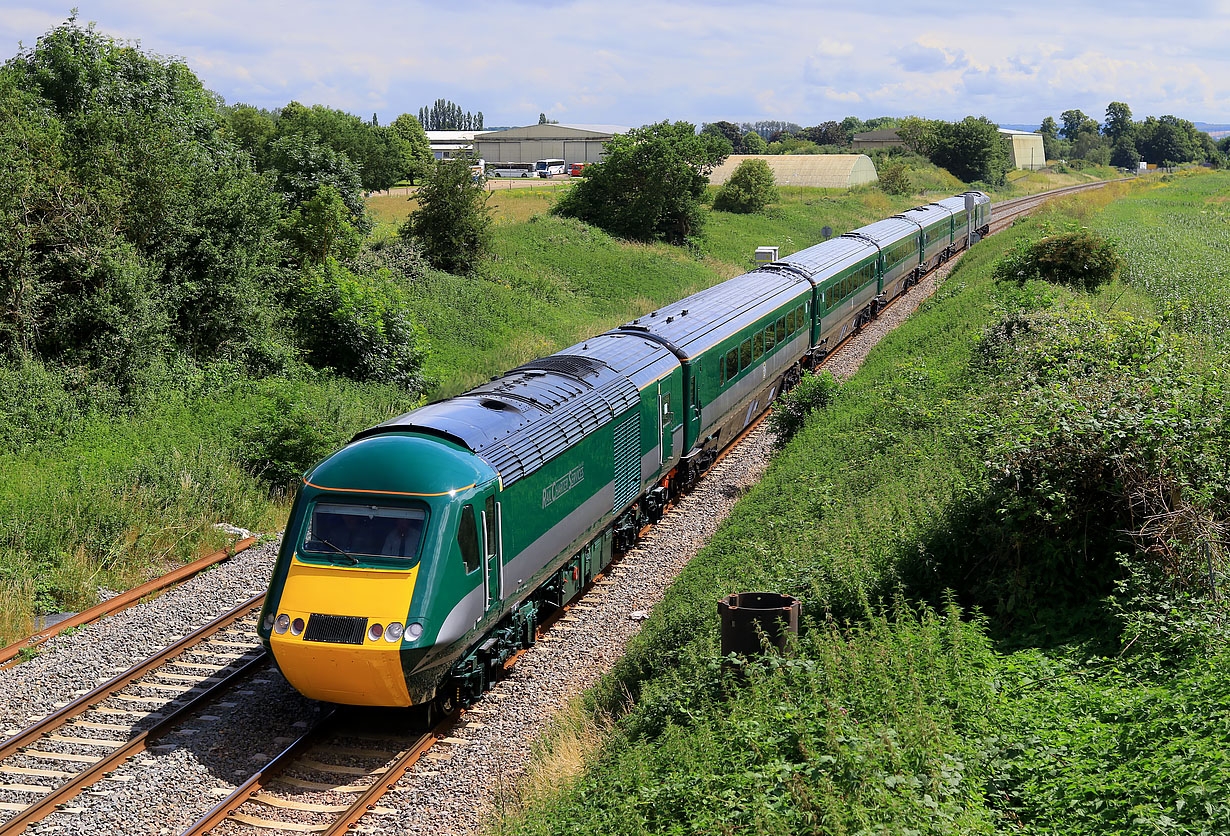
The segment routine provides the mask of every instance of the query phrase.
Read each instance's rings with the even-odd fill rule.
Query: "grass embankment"
[[[332,450],[357,430],[413,407],[413,399],[391,388],[356,383],[304,370],[299,377],[249,380],[221,361],[210,368],[150,369],[141,393],[120,405],[108,389],[95,391],[33,365],[0,369],[0,555],[0,644],[29,633],[33,613],[77,609],[96,603],[99,587],[123,588],[218,545],[222,535],[211,527],[221,521],[264,532],[278,528],[286,516],[286,498],[269,485],[288,484],[296,465]],[[802,192],[788,196],[772,217],[754,219],[754,233],[742,230],[743,219],[716,215],[702,247],[696,250],[625,243],[574,222],[544,215],[546,192],[515,188],[492,195],[499,212],[494,259],[479,276],[463,278],[431,271],[409,289],[414,316],[432,347],[426,370],[440,382],[435,397],[451,395],[530,359],[546,354],[746,269],[755,244],[779,242],[787,253],[813,242],[825,224],[840,232],[910,204],[907,199],[887,203],[875,193],[813,199]],[[250,473],[253,460],[273,462],[262,478]]]
[[[1230,302],[1221,279],[1230,226],[1215,214],[1230,177],[1219,175],[1168,184],[1113,187],[1124,199],[1101,212],[1108,194],[1069,198],[1048,222],[1059,226],[1083,216],[1120,234],[1129,267],[1127,278],[1090,297],[1038,283],[997,285],[990,276],[997,255],[1024,237],[1039,234],[1036,221],[990,239],[965,256],[936,296],[878,346],[861,369],[791,443],[669,591],[623,659],[544,745],[511,815],[495,828],[504,833],[1215,833],[1230,830],[1230,663],[1222,605],[1167,586],[1164,572],[1115,528],[1113,478],[1105,496],[1082,496],[1079,482],[1130,462],[1115,478],[1144,478],[1132,466],[1170,485],[1176,473],[1202,474],[1179,489],[1193,520],[1226,515],[1225,344],[1157,328],[1148,315],[1168,305],[1177,285],[1144,280],[1172,258],[1155,256],[1149,240],[1160,226],[1179,223],[1189,276],[1177,288],[1222,288],[1212,302]],[[750,589],[778,589],[802,597],[806,630],[793,659],[750,670],[745,685],[720,674],[715,599]],[[974,617],[957,605],[982,604],[989,617]],[[1031,456],[1049,458],[1050,483]],[[1020,468],[1019,483],[999,471]]]

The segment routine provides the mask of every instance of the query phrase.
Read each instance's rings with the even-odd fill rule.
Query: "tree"
[[[281,277],[282,246],[271,233],[284,208],[268,177],[253,172],[250,159],[229,133],[217,99],[184,64],[149,54],[78,24],[74,15],[0,67],[0,338],[0,353],[71,364],[100,386],[127,396],[160,362],[223,356],[261,368],[277,340],[273,290]]]
[[[540,112],[539,118],[538,120],[538,124],[547,124],[548,122],[545,112]]]
[[[400,234],[417,242],[428,261],[436,268],[455,273],[469,272],[489,253],[491,241],[489,211],[486,204],[489,194],[481,183],[474,181],[468,159],[439,160],[430,170],[416,195],[419,207],[402,227]]]
[[[347,221],[364,235],[371,230],[371,223],[367,216],[358,169],[347,155],[320,143],[314,135],[292,134],[275,140],[269,147],[269,162],[276,176],[276,186],[285,199],[289,210],[294,211],[313,198],[321,185],[333,186],[348,214]]]
[[[402,165],[404,153],[399,137],[388,129],[366,123],[358,117],[338,110],[318,105],[309,108],[292,101],[278,112],[276,121],[277,137],[304,136],[347,156],[357,168],[362,188],[369,191],[386,189],[404,176]]]
[[[402,164],[404,175],[412,184],[425,174],[434,161],[429,140],[422,126],[414,116],[409,114],[401,114],[395,119],[390,127],[405,143]]]
[[[778,199],[778,195],[774,176],[770,167],[763,159],[748,159],[741,162],[724,185],[719,189],[714,201],[714,209],[734,213],[751,213],[763,211],[768,205]]]
[[[1064,111],[1061,115],[1063,126],[1060,132],[1069,141],[1076,141],[1081,133],[1099,133],[1099,126],[1097,122],[1084,114],[1078,109]]]
[[[586,178],[572,187],[553,208],[554,212],[594,224],[615,235],[642,240],[660,239],[673,243],[683,243],[700,232],[704,218],[701,204],[710,171],[726,156],[726,142],[712,134],[697,135],[693,124],[685,122],[661,122],[617,135],[607,143],[605,160],[589,168]]]
[[[1133,130],[1132,114],[1128,104],[1121,102],[1111,102],[1106,108],[1106,119],[1102,130],[1111,140],[1112,144],[1117,144],[1121,138],[1129,136]]]
[[[1137,126],[1137,147],[1143,158],[1154,164],[1189,162],[1195,159],[1196,147],[1192,141],[1197,132],[1191,123],[1171,115],[1166,115],[1159,118],[1149,117]]]
[[[763,154],[767,153],[768,144],[759,134],[753,131],[749,131],[742,136],[742,143],[744,148],[744,152],[748,154]]]
[[[1111,165],[1121,168],[1125,168],[1134,171],[1138,169],[1141,157],[1131,137],[1126,135],[1116,141],[1111,151],[1109,161]]]
[[[336,187],[327,183],[319,185],[313,197],[292,212],[283,223],[284,233],[303,255],[305,262],[319,264],[330,258],[351,259],[358,251],[363,237],[350,222],[350,213]]]
[[[930,157],[933,162],[947,169],[957,177],[967,182],[979,180],[992,185],[1000,185],[1004,182],[1010,163],[1006,145],[1000,137],[997,125],[985,117],[970,117],[956,123],[938,123],[936,131],[935,147]]]
[[[795,136],[819,145],[848,146],[850,143],[845,132],[839,123],[830,120],[815,126],[802,129],[796,132]]]
[[[938,127],[944,123],[937,120],[928,120],[913,116],[909,116],[902,121],[897,131],[898,135],[904,143],[906,148],[918,154],[929,157],[936,147]]]
[[[1038,132],[1043,136],[1044,155],[1047,160],[1059,160],[1065,155],[1058,137],[1058,126],[1053,117],[1048,116],[1043,119]]]
[[[228,131],[237,143],[251,154],[260,168],[267,143],[276,135],[276,127],[273,113],[267,110],[243,104],[237,104],[225,110]]]
[[[438,99],[429,107],[420,108],[418,120],[426,131],[450,131],[483,130],[483,115],[481,111],[475,114],[468,112],[463,112],[459,105],[445,99]]]
[[[728,143],[731,150],[727,153],[738,154],[745,153],[742,137],[743,133],[737,125],[728,121],[720,121],[712,123],[708,123],[702,126],[701,135],[711,136],[723,139]]]
[[[1038,132],[1045,137],[1049,137],[1052,139],[1056,139],[1058,135],[1058,126],[1054,118],[1049,115],[1042,120]]]

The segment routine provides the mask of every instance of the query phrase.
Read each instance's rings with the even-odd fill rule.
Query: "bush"
[[[730,150],[722,137],[711,134],[697,135],[693,124],[661,122],[617,135],[607,144],[605,160],[590,167],[587,177],[572,187],[555,205],[553,212],[593,224],[616,236],[642,240],[661,240],[681,245],[700,232],[705,218],[701,203],[710,172]]]
[[[779,398],[769,418],[769,429],[774,434],[777,446],[782,448],[796,435],[812,412],[825,408],[831,403],[838,390],[840,385],[831,372],[823,371],[818,374],[806,372],[797,385]]]
[[[756,159],[749,159],[742,161],[727,181],[719,190],[714,200],[714,209],[734,213],[750,213],[759,212],[778,199],[778,195],[772,170],[764,160]]]
[[[264,411],[262,417],[240,434],[240,455],[246,468],[254,475],[266,481],[273,489],[284,490],[290,488],[309,467],[342,445],[347,440],[336,422],[311,411],[306,405],[294,401],[285,394],[278,394]]]
[[[1031,279],[1040,279],[1086,291],[1090,291],[1113,280],[1123,268],[1124,264],[1111,242],[1085,229],[1052,235],[1036,241],[1023,241],[1003,256],[995,266],[994,275],[997,280],[1012,279],[1022,283]]]
[[[489,194],[481,183],[474,180],[468,159],[441,160],[430,170],[416,196],[419,206],[400,231],[401,236],[413,239],[421,248],[423,255],[436,268],[454,273],[468,273],[487,256],[491,248],[491,220],[487,204]]]
[[[321,265],[308,267],[302,274],[292,304],[298,341],[307,354],[306,361],[318,368],[331,368],[356,380],[394,384],[413,392],[421,392],[426,385],[421,370],[425,352],[420,344],[421,338],[406,312],[407,298],[389,271],[382,270],[366,275],[353,272],[330,259]]]
[[[879,176],[879,186],[886,193],[896,195],[904,195],[913,193],[914,188],[905,164],[901,162],[894,162],[884,167]]]

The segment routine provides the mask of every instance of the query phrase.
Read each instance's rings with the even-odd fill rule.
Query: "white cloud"
[[[670,117],[701,121],[782,118],[810,125],[831,118],[911,113],[948,119],[979,112],[1004,123],[1030,123],[1074,106],[1099,117],[1110,100],[1127,101],[1136,115],[1172,113],[1194,120],[1230,121],[1230,0],[1177,3],[1163,14],[1145,0],[1117,0],[1114,7],[1041,0],[1017,12],[995,6],[954,16],[950,9],[933,12],[902,0],[831,9],[803,0],[760,3],[631,0],[617,7],[594,0],[480,0],[466,5],[419,1],[396,3],[355,0],[345,6],[313,0],[292,5],[274,0],[202,0],[186,5],[150,0],[80,0],[80,18],[117,37],[139,39],[146,50],[183,57],[205,83],[228,99],[275,108],[292,99],[348,109],[367,118],[375,108],[384,122],[442,97],[485,114],[487,124],[527,124],[542,112],[580,122],[638,124]],[[3,8],[0,31],[11,55],[19,38],[28,45],[62,18],[28,2]]]

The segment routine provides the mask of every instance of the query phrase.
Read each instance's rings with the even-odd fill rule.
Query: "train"
[[[257,629],[262,642],[289,683],[308,698],[341,704],[421,708],[434,716],[478,699],[513,655],[534,642],[541,621],[575,597],[704,473],[731,442],[801,376],[933,268],[988,233],[992,210],[986,193],[972,191],[902,212],[759,267],[549,356],[526,363],[457,397],[431,403],[363,431],[304,474],[287,523]]]

